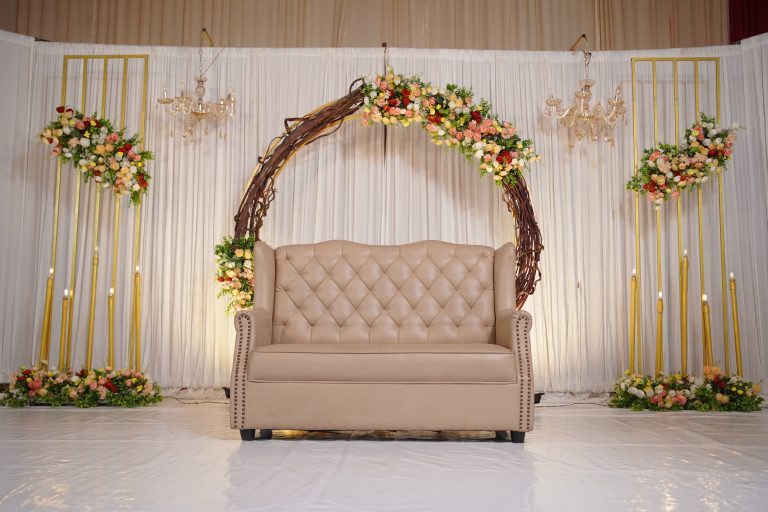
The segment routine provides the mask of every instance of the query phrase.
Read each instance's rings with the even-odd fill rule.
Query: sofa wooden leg
[[[509,440],[508,431],[495,431],[495,441],[507,441]]]
[[[267,439],[272,439],[272,435],[273,431],[270,429],[260,429],[260,431],[259,438],[264,440]]]
[[[524,443],[525,437],[526,432],[511,431],[511,441],[514,443]]]
[[[255,429],[240,429],[241,440],[244,441],[253,441],[255,438]]]

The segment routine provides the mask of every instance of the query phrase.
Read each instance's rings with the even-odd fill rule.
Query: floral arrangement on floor
[[[728,129],[717,126],[714,118],[701,113],[700,120],[686,130],[684,139],[680,145],[661,144],[644,150],[637,173],[627,182],[626,188],[647,196],[648,200],[658,205],[670,198],[677,198],[683,190],[697,187],[719,169],[724,170],[733,153],[733,145],[735,141],[735,131],[740,127],[735,124]]]
[[[154,385],[147,375],[141,372],[128,369],[118,370],[107,367],[88,371],[84,369],[76,372],[71,369],[65,371],[49,370],[41,366],[26,368],[22,366],[17,372],[11,374],[8,388],[5,393],[0,393],[0,406],[21,407],[29,405],[46,405],[53,406],[72,405],[85,408],[102,404],[114,406],[129,407],[144,406],[160,402],[162,397],[160,388]]]
[[[255,241],[255,237],[247,237],[234,239],[230,237],[224,237],[221,243],[215,246],[215,259],[217,266],[216,276],[220,287],[217,297],[228,296],[227,313],[232,313],[252,306],[253,284],[254,277],[253,270],[253,256],[252,251]]]
[[[734,411],[747,412],[760,410],[764,398],[760,396],[761,388],[759,384],[746,381],[735,375],[727,375],[718,367],[704,367],[704,377],[684,376],[680,374],[652,376],[631,373],[627,371],[614,385],[615,394],[609,402],[611,407],[658,411],[675,410],[719,411]]]
[[[491,113],[491,105],[485,100],[475,103],[471,89],[449,84],[443,89],[422,81],[419,77],[396,74],[389,67],[386,76],[378,76],[364,85],[363,125],[379,124],[408,126],[412,123],[418,123],[428,132],[433,143],[457,149],[470,161],[478,161],[481,175],[492,173],[497,184],[505,183],[513,186],[524,170],[528,169],[530,162],[539,160],[540,156],[535,153],[532,140],[520,138],[514,126]]]
[[[56,110],[58,114],[57,119],[47,124],[39,135],[41,143],[52,146],[50,152],[64,163],[72,161],[76,170],[82,173],[85,182],[92,180],[98,184],[113,191],[118,196],[130,196],[132,204],[137,204],[148,188],[150,177],[145,167],[145,162],[154,158],[151,152],[137,149],[141,142],[137,134],[127,138],[124,128],[117,131],[108,119],[99,118],[96,114],[88,116],[68,106],[59,106]]]

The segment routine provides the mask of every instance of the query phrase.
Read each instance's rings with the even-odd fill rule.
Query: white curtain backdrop
[[[34,137],[60,102],[62,55],[148,53],[150,65],[147,145],[158,157],[149,167],[154,178],[143,209],[141,263],[143,276],[143,364],[164,387],[214,387],[228,384],[235,330],[216,296],[212,247],[233,228],[232,219],[258,156],[282,129],[284,118],[299,115],[343,95],[354,78],[383,70],[381,49],[226,49],[209,73],[209,97],[234,89],[240,108],[225,142],[212,135],[193,143],[169,137],[170,123],[154,106],[166,83],[173,93],[184,80],[188,87],[197,67],[197,49],[34,43],[28,38],[1,33],[3,67],[20,71],[2,75],[2,105],[8,122],[0,124],[0,144],[7,157],[0,161],[1,227],[0,379],[20,364],[31,364],[38,352],[50,248],[54,163]],[[616,147],[582,143],[569,152],[566,132],[541,113],[547,93],[570,99],[581,74],[581,55],[567,52],[518,52],[390,49],[390,62],[398,72],[415,73],[436,84],[452,82],[473,87],[477,97],[489,98],[499,116],[513,122],[524,136],[533,137],[543,158],[527,179],[545,243],[541,264],[543,279],[525,308],[533,314],[534,365],[537,390],[606,391],[627,363],[629,277],[634,263],[634,215],[632,195],[623,189],[633,167],[632,112],[618,131]],[[458,154],[430,144],[420,129],[389,128],[385,150],[382,126],[366,128],[351,120],[339,132],[300,151],[281,175],[262,235],[272,245],[342,239],[380,245],[431,239],[498,246],[512,239],[512,221],[496,187]],[[594,100],[604,101],[620,83],[629,104],[631,97],[631,56],[713,56],[721,58],[722,120],[744,124],[725,183],[727,260],[738,281],[745,376],[756,380],[768,377],[768,352],[763,335],[768,332],[765,256],[768,252],[767,152],[768,80],[768,37],[762,36],[738,46],[639,52],[603,52],[593,55],[591,73],[597,82]],[[706,292],[711,298],[715,360],[723,361],[716,183],[708,183],[704,195],[707,289],[699,290],[695,195],[685,197],[684,243],[690,254],[690,368],[701,372],[699,293]],[[664,208],[664,275],[666,359],[669,370],[679,369],[676,224],[673,205]],[[644,369],[652,371],[655,324],[655,229],[651,207],[642,203],[642,274]],[[71,262],[69,244],[74,171],[67,166],[63,184],[51,359],[58,359],[58,308]],[[131,236],[121,242],[117,305],[118,363],[127,358]],[[653,142],[650,65],[638,65],[638,126],[641,130],[640,149]],[[663,141],[675,138],[671,93],[671,65],[659,64],[659,133]],[[694,119],[692,65],[680,65],[681,131]],[[92,237],[89,224],[81,223],[81,237],[89,249],[79,253],[77,291],[88,289]],[[84,362],[87,298],[77,295],[75,362]],[[701,110],[714,114],[714,67],[701,64]],[[112,198],[105,201],[99,244],[101,255],[111,254]],[[110,69],[107,115],[115,119],[119,108],[117,74]],[[106,359],[104,314],[96,322],[95,365]],[[71,66],[68,101],[79,107],[81,69]],[[112,263],[104,256],[99,272],[98,297],[106,299]],[[141,82],[141,68],[132,68],[128,95],[136,106]],[[80,215],[93,214],[93,190],[87,187]],[[137,106],[129,110],[128,127],[137,132],[139,115]],[[89,95],[88,110],[99,110],[100,94]],[[120,229],[131,234],[132,220]],[[207,62],[218,50],[205,50]],[[126,205],[120,215],[133,219]]]

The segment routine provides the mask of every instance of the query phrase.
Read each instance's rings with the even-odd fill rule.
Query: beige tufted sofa
[[[510,430],[512,441],[523,442],[525,433],[533,428],[533,385],[529,337],[531,315],[515,308],[515,248],[509,243],[494,251],[489,247],[427,241],[398,246],[372,246],[342,241],[272,248],[260,241],[254,247],[255,288],[253,309],[238,312],[235,318],[237,337],[231,384],[231,428],[240,429],[242,440],[253,440],[259,428],[261,438],[269,438],[273,429],[332,430],[494,430],[501,439]]]

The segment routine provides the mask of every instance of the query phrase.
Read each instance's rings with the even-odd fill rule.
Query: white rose
[[[473,144],[473,149],[477,150],[481,150],[484,146],[485,145],[481,142],[477,142]]]
[[[80,139],[80,145],[83,147],[89,147],[90,145],[90,139],[84,137]]]
[[[669,397],[673,397],[677,395],[677,392],[674,390],[670,390],[669,393]]]
[[[228,262],[227,265],[228,268],[235,268],[236,264],[233,262]]]
[[[445,135],[445,131],[441,129],[440,130],[439,129],[437,133],[438,135],[439,136],[443,136]]]
[[[64,127],[63,126],[62,132],[67,135],[69,135],[71,132],[71,128],[68,126]]]
[[[73,375],[71,378],[71,381],[74,383],[76,383],[80,381],[80,379],[77,375]]]
[[[475,158],[480,159],[481,159],[483,155],[483,151],[481,150],[479,150],[475,152]]]
[[[666,172],[666,178],[671,178],[669,179],[673,178],[674,174],[672,172],[668,172],[667,174]]]
[[[140,186],[138,184],[134,184],[132,188],[133,191],[138,191],[140,190]]]
[[[243,265],[246,268],[251,268],[252,266],[252,261],[250,260],[246,260]]]
[[[654,391],[651,389],[647,389],[649,390],[645,391],[645,395],[649,398],[653,396],[654,395]]]
[[[624,391],[628,390],[627,389],[627,383],[625,382],[621,382],[620,385],[620,389]]]
[[[712,141],[708,138],[703,141],[703,145],[706,147],[710,146],[712,143]]]

